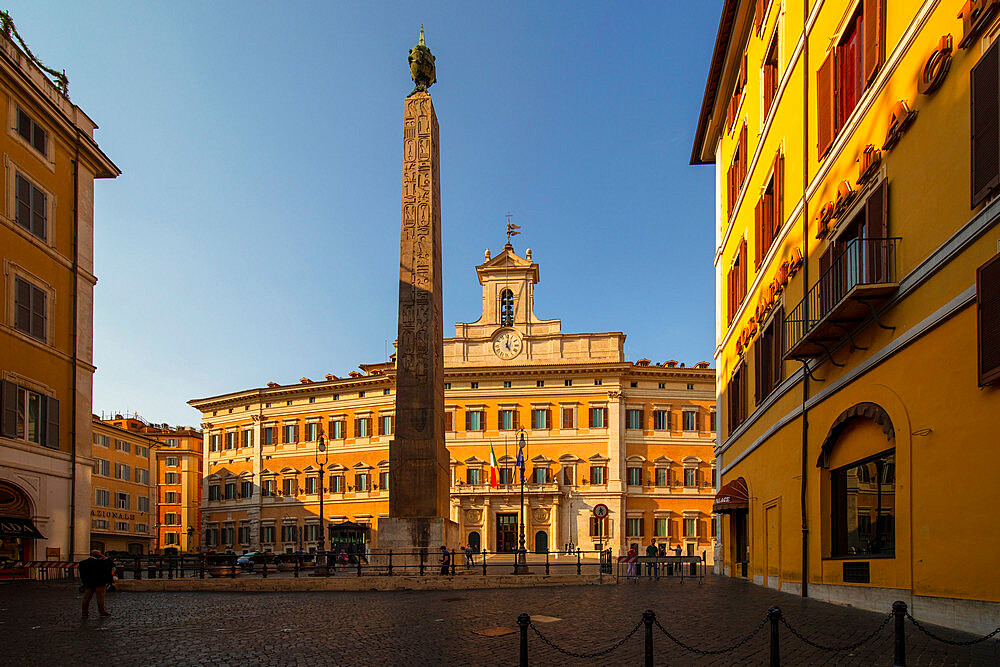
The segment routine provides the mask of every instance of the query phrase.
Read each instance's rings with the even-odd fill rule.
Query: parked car
[[[268,563],[273,561],[273,554],[266,552],[248,552],[237,558],[237,565],[244,571],[253,572],[256,564]]]

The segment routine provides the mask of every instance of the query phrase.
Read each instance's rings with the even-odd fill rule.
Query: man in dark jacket
[[[442,545],[441,548],[442,556],[440,562],[441,567],[440,574],[442,575],[446,575],[450,574],[450,570],[452,554],[449,551],[446,546]]]
[[[82,602],[82,613],[84,617],[88,617],[90,601],[96,593],[98,611],[102,618],[111,615],[105,608],[105,595],[107,585],[113,581],[113,563],[110,558],[105,558],[99,550],[93,550],[90,557],[82,561],[79,566],[79,571],[82,585],[85,590]]]

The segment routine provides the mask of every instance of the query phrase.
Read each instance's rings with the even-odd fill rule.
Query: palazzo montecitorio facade
[[[444,340],[445,369],[446,441],[451,460],[451,519],[458,523],[461,543],[494,552],[517,548],[520,481],[514,468],[519,428],[526,436],[525,532],[528,551],[561,551],[571,544],[585,550],[648,544],[651,539],[713,560],[712,524],[715,372],[706,361],[687,368],[677,362],[625,361],[623,332],[563,334],[559,320],[541,320],[534,315],[534,288],[540,276],[529,249],[523,258],[510,245],[475,268],[483,290],[483,313],[477,321],[456,324],[455,337]],[[320,534],[319,491],[323,485],[327,546],[336,540],[340,524],[355,527],[373,549],[378,549],[377,518],[387,515],[391,482],[388,447],[394,428],[394,362],[360,365],[361,371],[317,381],[306,378],[291,386],[278,384],[189,401],[203,413],[205,476],[202,516],[205,548],[218,551],[272,550],[278,552],[316,550]],[[499,463],[500,484],[494,489],[489,485],[491,444]],[[321,433],[329,445],[328,459],[316,458]],[[591,511],[600,503],[611,510],[602,522]]]

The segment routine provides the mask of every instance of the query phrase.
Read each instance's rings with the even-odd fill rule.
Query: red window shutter
[[[545,409],[545,429],[552,429],[552,414],[551,409]]]
[[[16,430],[18,413],[18,386],[10,381],[4,380],[0,384],[0,403],[2,403],[2,419],[0,419],[0,435],[5,437],[14,438],[16,434]]]
[[[833,141],[836,132],[835,119],[835,50],[831,50],[817,72],[817,85],[816,89],[817,101],[817,127],[818,157],[820,158],[826,153]]]
[[[864,0],[864,13],[863,17],[864,31],[864,55],[863,68],[865,83],[870,83],[882,64],[884,49],[884,0]]]
[[[759,405],[764,397],[764,372],[765,356],[763,348],[764,337],[762,333],[757,339],[754,344],[754,368],[755,400],[755,405]]]
[[[497,414],[497,426],[498,430],[502,429],[503,427],[503,411],[502,409],[498,409]]]
[[[737,193],[741,190],[747,174],[748,157],[747,154],[747,128],[745,124],[741,131],[739,147],[739,161],[740,167],[738,173],[739,182],[736,187]]]
[[[594,428],[594,408],[588,408],[588,428]],[[16,411],[15,416],[16,418]]]
[[[784,306],[777,306],[773,320],[772,349],[771,349],[773,357],[771,364],[772,380],[772,385],[776,387],[784,378],[783,372]]]
[[[759,270],[763,255],[767,251],[765,250],[764,213],[764,197],[762,196],[758,201],[755,207],[755,269]]]
[[[977,277],[976,286],[977,290],[978,360],[978,375],[979,387],[1000,381],[1000,253],[985,264],[977,269]]]
[[[777,237],[778,233],[784,223],[783,196],[784,198],[784,160],[783,155],[780,151],[776,156],[773,171],[773,198],[774,196],[773,208],[772,239]]]
[[[971,182],[972,186],[971,205],[974,208],[987,199],[1000,182],[1000,40],[993,43],[971,70]]]
[[[737,88],[741,93],[742,98],[742,93],[745,88],[747,82],[748,58],[746,51],[744,51],[741,63]]]
[[[754,23],[755,29],[759,31],[766,18],[765,12],[767,7],[768,0],[756,0]]]
[[[514,428],[515,430],[520,428],[519,417],[519,411],[515,408],[513,412],[514,416]]]
[[[695,412],[695,431],[701,431],[701,423],[702,419],[701,414],[701,409],[697,408]]]
[[[602,408],[603,418],[603,424],[604,428],[608,428],[608,408]]]
[[[445,431],[449,432],[453,430],[453,419],[454,413],[450,412],[445,412]]]

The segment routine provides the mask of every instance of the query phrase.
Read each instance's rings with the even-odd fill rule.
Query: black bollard
[[[546,552],[545,574],[548,576],[550,573],[550,567],[549,552],[547,549]]]
[[[267,579],[268,573],[268,558],[265,554],[261,562],[261,565],[263,569],[263,577]]]
[[[419,553],[419,574],[421,577],[424,576],[425,562],[426,551],[421,550]]]
[[[202,554],[199,560],[199,578],[204,580],[205,570],[205,556],[206,555]]]
[[[577,551],[577,574],[580,575],[582,570],[581,569],[581,553],[579,549]]]
[[[781,617],[781,612],[778,607],[773,606],[768,609],[767,615],[770,622],[770,659],[769,663],[770,667],[780,667],[780,662],[779,638],[778,634],[779,630],[778,624]]]
[[[642,620],[645,626],[645,636],[644,663],[645,667],[653,667],[653,626],[655,619],[655,613],[651,610],[645,610],[642,615]]]
[[[901,601],[895,601],[892,605],[892,611],[894,618],[894,650],[893,667],[905,667],[905,621],[907,610],[907,606],[905,602]]]
[[[392,562],[392,557],[393,555],[392,550],[389,550],[388,555],[388,576],[392,576],[393,565]]]
[[[528,628],[530,624],[530,616],[525,613],[521,613],[518,617],[517,621],[520,631],[520,654],[519,665],[522,667],[527,667],[528,663]]]
[[[232,557],[230,568],[231,572],[231,578],[236,578],[236,562],[237,558],[234,554]]]
[[[136,555],[134,561],[134,579],[141,580],[141,561],[140,556]]]
[[[482,555],[483,575],[486,576],[487,574],[487,569],[486,556],[487,552],[485,548],[484,550],[483,548]]]
[[[362,564],[360,554],[356,554],[357,568],[357,575],[358,577],[362,576]]]

